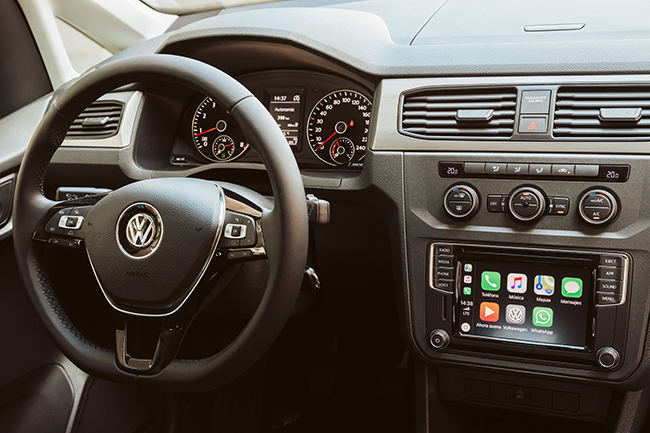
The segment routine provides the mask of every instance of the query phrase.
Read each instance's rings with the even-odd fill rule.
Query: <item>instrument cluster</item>
[[[372,114],[371,90],[352,81],[324,74],[311,72],[272,72],[253,74],[238,78],[268,109],[285,136],[301,168],[346,170],[359,171],[363,166]],[[187,132],[180,135],[185,137],[174,147],[171,157],[172,165],[199,165],[208,163],[257,162],[261,161],[254,151],[255,144],[248,142],[243,131],[229,112],[205,95],[197,95],[188,106],[183,125]]]

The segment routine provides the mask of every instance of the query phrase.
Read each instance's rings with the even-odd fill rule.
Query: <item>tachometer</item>
[[[310,147],[316,156],[325,163],[331,165],[341,165],[346,164],[350,167],[362,167],[367,145],[372,104],[368,98],[358,92],[350,90],[339,90],[326,95],[315,105],[310,114],[307,127],[307,134]]]
[[[220,162],[225,162],[234,160],[242,155],[248,149],[248,144],[245,139],[243,132],[239,126],[228,112],[207,96],[200,104],[196,110],[192,122],[192,136],[194,144],[198,151],[206,158],[211,161]]]

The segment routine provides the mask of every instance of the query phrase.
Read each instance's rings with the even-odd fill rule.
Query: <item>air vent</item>
[[[488,89],[463,89],[427,90],[410,93],[405,95],[402,109],[401,130],[403,134],[421,138],[433,139],[438,138],[465,138],[488,139],[509,138],[513,133],[517,93],[516,88],[490,88]]]
[[[119,128],[123,106],[122,102],[114,101],[96,101],[84,110],[75,120],[66,134],[66,139],[97,139],[110,137],[116,135]]]
[[[607,87],[589,86],[591,87],[563,87],[558,90],[556,103],[553,133],[555,137],[564,139],[599,140],[630,139],[646,140],[650,138],[650,87],[635,86]]]

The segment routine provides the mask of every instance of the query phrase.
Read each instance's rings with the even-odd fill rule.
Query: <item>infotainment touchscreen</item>
[[[594,266],[589,260],[562,260],[558,258],[522,256],[504,255],[458,257],[457,269],[458,277],[456,288],[456,337],[491,339],[585,350],[589,348],[592,329],[593,308]]]

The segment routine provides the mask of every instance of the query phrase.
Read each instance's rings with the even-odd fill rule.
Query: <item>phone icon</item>
[[[507,290],[512,293],[525,293],[527,289],[527,275],[518,273],[509,273],[507,279]]]
[[[539,327],[551,327],[553,324],[553,311],[551,308],[543,307],[535,307],[533,310],[533,325]]]
[[[483,271],[481,278],[481,289],[488,291],[498,291],[500,288],[500,273],[493,271]]]
[[[534,280],[534,293],[538,295],[550,296],[554,294],[554,290],[555,280],[553,276],[545,275],[537,275]]]
[[[580,278],[574,278],[568,277],[562,279],[562,294],[564,297],[575,298],[580,298],[582,295],[582,289],[583,283]]]

